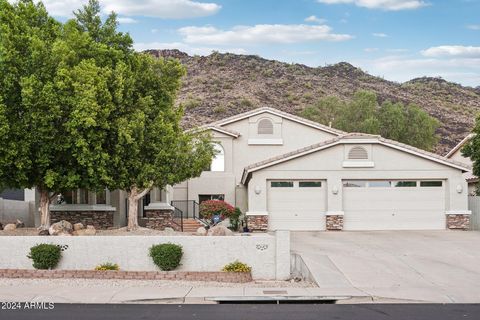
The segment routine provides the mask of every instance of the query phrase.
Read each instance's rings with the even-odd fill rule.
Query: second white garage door
[[[326,192],[326,187],[324,181],[317,180],[312,181],[281,180],[283,181],[267,181],[268,185],[268,194],[269,230],[299,230],[303,231],[318,230],[325,230]]]
[[[428,230],[445,229],[445,181],[418,181],[358,180],[343,180],[344,230]]]

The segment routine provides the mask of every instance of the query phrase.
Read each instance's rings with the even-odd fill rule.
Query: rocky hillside
[[[480,87],[474,88],[466,87],[437,78],[417,78],[404,83],[391,82],[371,75],[345,62],[323,67],[314,68],[298,64],[290,64],[261,58],[257,56],[214,53],[208,56],[191,56],[177,50],[149,50],[148,52],[156,56],[176,57],[186,66],[188,72],[178,100],[186,107],[185,125],[189,127],[206,123],[262,106],[270,106],[296,114],[306,106],[325,96],[334,95],[348,100],[356,90],[364,89],[376,92],[380,100],[400,101],[404,103],[416,103],[442,123],[438,133],[441,139],[436,151],[440,154],[444,154],[467,134],[472,128],[476,114],[480,111]]]

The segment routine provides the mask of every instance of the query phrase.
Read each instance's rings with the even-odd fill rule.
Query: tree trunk
[[[40,224],[39,229],[42,230],[48,230],[50,226],[50,208],[49,208],[51,200],[50,196],[48,191],[44,190],[39,190],[40,194]]]
[[[140,190],[135,187],[134,187],[127,193],[128,199],[128,220],[127,231],[134,231],[138,229],[138,201],[149,192],[151,188],[147,188],[142,190]]]

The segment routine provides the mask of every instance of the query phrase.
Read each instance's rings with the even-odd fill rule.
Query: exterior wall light
[[[261,192],[261,190],[260,186],[255,186],[254,190],[255,194],[259,195]]]
[[[460,184],[458,186],[457,184],[456,190],[458,194],[459,192],[459,194],[463,192],[463,188]]]
[[[334,195],[338,194],[339,191],[337,186],[335,186],[332,188],[332,192]]]

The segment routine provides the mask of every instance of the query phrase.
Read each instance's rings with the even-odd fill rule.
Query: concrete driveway
[[[444,231],[377,231],[375,232],[296,232],[292,234],[292,250],[300,255],[320,287],[335,295],[347,295],[368,297],[374,301],[447,302],[480,303],[480,232]]]

